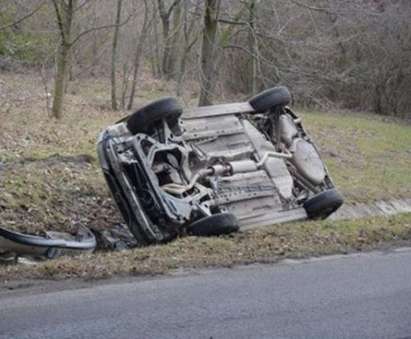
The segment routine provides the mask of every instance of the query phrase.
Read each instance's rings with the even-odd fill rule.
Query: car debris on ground
[[[102,231],[92,229],[96,236],[97,244],[98,249],[116,251],[120,251],[136,247],[139,245],[136,239],[125,224],[119,223],[114,225],[110,228]]]
[[[96,247],[96,239],[93,233],[88,229],[84,227],[80,227],[76,235],[72,235],[68,233],[45,231],[44,236],[25,234],[10,230],[0,227],[0,262],[11,262],[16,261],[19,256],[27,256],[36,259],[52,259],[65,254],[88,251],[93,251]]]

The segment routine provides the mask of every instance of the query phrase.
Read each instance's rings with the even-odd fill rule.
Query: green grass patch
[[[330,114],[310,112],[303,114],[305,125],[318,145],[332,177],[348,199],[353,202],[366,202],[394,197],[411,197],[411,128],[410,124],[386,120],[374,115],[361,114]]]

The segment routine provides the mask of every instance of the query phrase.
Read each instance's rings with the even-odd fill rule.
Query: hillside
[[[108,88],[106,83],[100,79],[70,83],[65,114],[61,121],[56,121],[47,116],[45,90],[39,85],[40,79],[33,75],[3,74],[0,83],[0,94],[2,105],[0,112],[1,129],[0,138],[0,224],[5,227],[27,232],[37,233],[44,230],[72,231],[80,224],[96,229],[103,229],[122,221],[107,189],[96,158],[95,143],[99,131],[125,114],[121,112],[113,112],[107,108]],[[365,202],[391,198],[411,198],[411,126],[403,122],[372,115],[343,112],[315,112],[303,111],[302,116],[306,127],[317,143],[337,186],[343,193],[348,203]],[[384,240],[409,239],[410,231],[410,215],[391,219],[374,219],[361,223],[339,222],[330,228],[330,223],[299,223],[294,226],[274,226],[266,231],[259,231],[249,236],[237,235],[235,239],[197,240],[183,239],[165,246],[162,251],[156,247],[129,253],[134,259],[154,255],[160,263],[164,258],[175,255],[182,246],[188,251],[174,263],[167,262],[164,269],[178,266],[190,256],[190,251],[203,259],[192,259],[193,265],[218,263],[216,255],[221,252],[221,263],[229,264],[256,260],[292,250],[290,254],[307,253],[331,253],[339,249],[343,251],[355,248],[358,244],[358,234],[365,234],[365,244],[374,245]],[[150,81],[139,92],[139,105],[169,93],[168,85],[160,82]],[[42,266],[41,270],[64,262],[70,272],[94,271],[90,265],[79,270],[74,269],[81,258],[74,261],[64,259],[51,266]],[[102,273],[112,272],[106,253],[102,258],[93,257],[96,262],[104,266]],[[257,249],[260,242],[267,242],[268,246],[260,255]],[[120,272],[130,272],[125,260],[124,268],[119,268]],[[329,247],[322,245],[331,239],[334,246]],[[120,260],[121,254],[113,254],[114,261]],[[208,251],[217,251],[205,261]],[[235,259],[237,252],[246,253],[239,259]],[[107,260],[107,268],[100,260]],[[155,271],[162,270],[162,264]],[[236,240],[241,239],[237,248]]]

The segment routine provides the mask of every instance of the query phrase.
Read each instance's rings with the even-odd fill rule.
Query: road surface
[[[112,283],[78,289],[43,292],[35,292],[28,290],[10,293],[0,293],[0,338],[194,338],[387,338],[400,339],[411,338],[411,250],[406,249],[385,253],[381,252],[311,260],[300,262],[286,262],[275,265],[255,265],[230,269],[218,269],[179,274],[167,277]]]

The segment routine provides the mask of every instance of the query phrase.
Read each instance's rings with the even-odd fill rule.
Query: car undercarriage
[[[197,235],[215,235],[229,233],[237,230],[296,220],[326,218],[343,204],[343,200],[336,189],[314,143],[302,126],[302,120],[288,107],[292,97],[284,86],[264,91],[247,102],[198,107],[184,112],[175,98],[165,98],[151,103],[106,129],[101,133],[98,143],[98,153],[102,169],[112,194],[125,221],[140,244],[163,242],[185,233]]]

